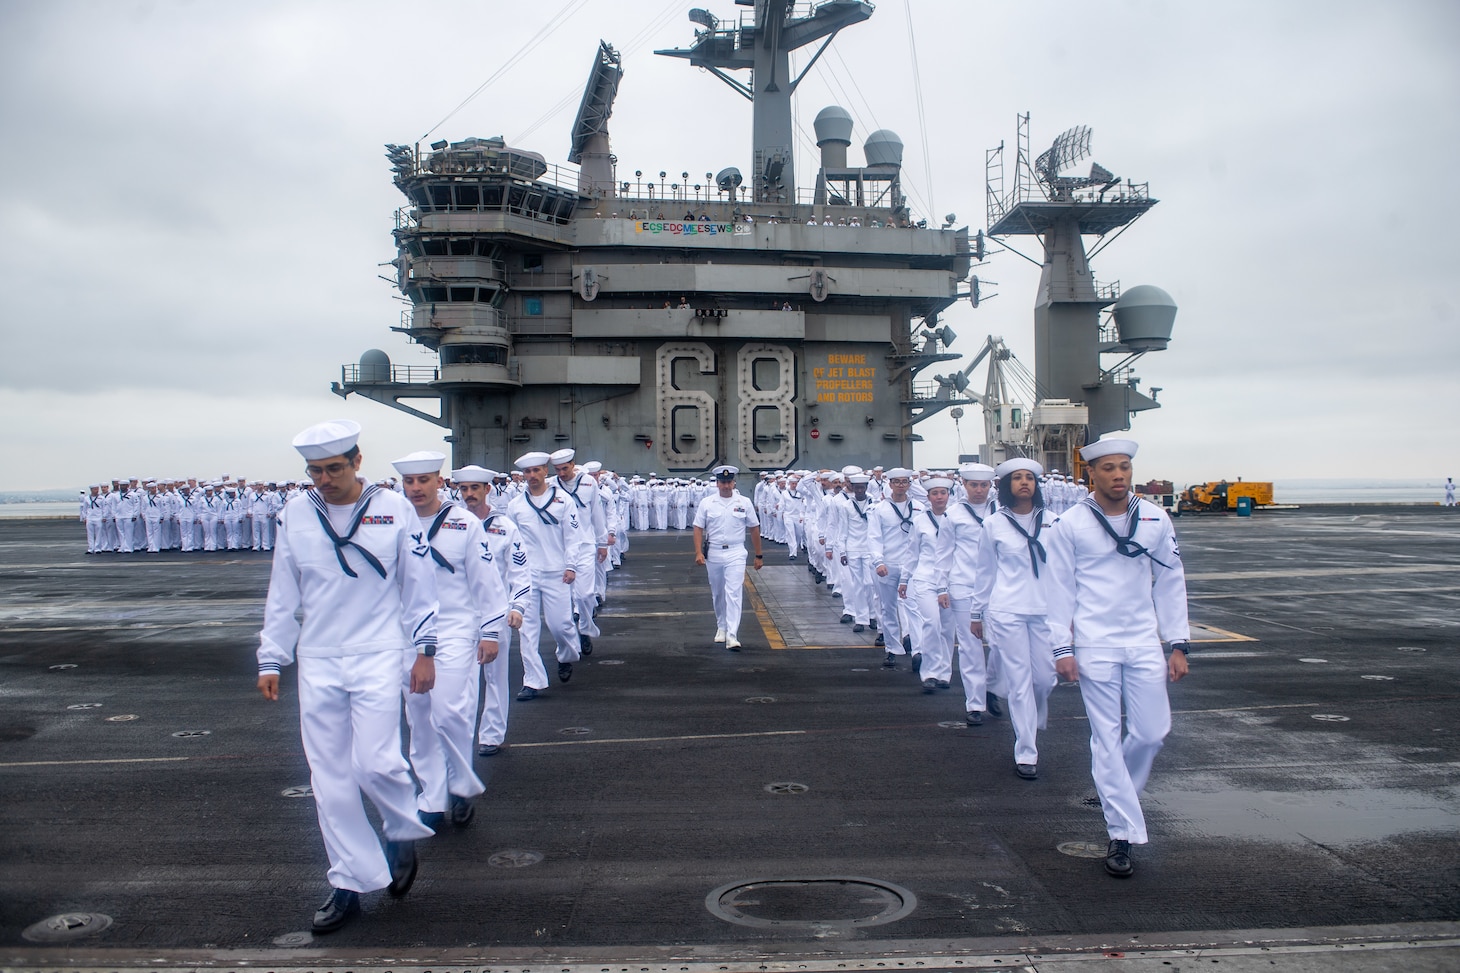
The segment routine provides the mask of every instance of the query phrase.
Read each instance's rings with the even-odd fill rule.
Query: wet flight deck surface
[[[604,633],[570,681],[513,708],[504,751],[476,763],[488,786],[473,823],[422,843],[420,876],[407,899],[366,895],[362,918],[328,938],[304,932],[326,890],[324,857],[299,738],[292,668],[276,705],[257,696],[253,661],[269,558],[255,553],[88,555],[79,523],[0,521],[0,967],[141,965],[314,967],[335,956],[355,967],[569,969],[700,969],[774,968],[777,958],[817,956],[831,968],[1038,968],[1107,952],[1237,943],[1349,945],[1348,954],[1283,953],[1325,968],[1368,968],[1353,950],[1404,947],[1403,966],[1440,969],[1460,961],[1460,517],[1441,509],[1316,508],[1254,516],[1179,519],[1193,621],[1202,627],[1190,677],[1171,689],[1175,725],[1144,798],[1152,844],[1135,848],[1136,876],[1119,882],[1101,870],[1104,829],[1090,780],[1087,729],[1076,686],[1056,689],[1035,783],[1014,776],[1008,721],[965,727],[960,688],[925,696],[910,670],[884,671],[872,634],[839,624],[840,605],[776,544],[747,594],[740,654],[711,645],[715,616],[686,531],[638,533],[599,620]],[[83,936],[36,924],[66,913]]]

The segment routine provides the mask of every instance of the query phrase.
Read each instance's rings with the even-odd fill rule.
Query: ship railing
[[[524,270],[511,272],[506,277],[508,287],[513,289],[536,290],[560,290],[572,288],[572,271],[549,272]]]
[[[1113,186],[1109,190],[1098,187],[1089,187],[1072,190],[1061,200],[1085,204],[1102,204],[1107,205],[1149,202],[1149,182],[1139,184],[1127,182]],[[988,201],[990,225],[996,223],[1018,205],[1027,202],[1041,203],[1052,201],[1047,188],[1042,182],[1020,183],[1001,197],[991,196]]]
[[[526,315],[503,315],[502,319],[509,333],[513,335],[570,335],[572,331],[572,319],[568,316]]]
[[[342,384],[349,385],[374,384],[428,384],[439,380],[439,369],[429,366],[415,366],[407,365],[358,363],[342,365]]]
[[[1092,282],[1097,298],[1101,300],[1113,302],[1119,299],[1120,293],[1120,281],[1102,282],[1097,280]]]

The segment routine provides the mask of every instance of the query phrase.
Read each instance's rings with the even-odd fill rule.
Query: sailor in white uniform
[[[954,534],[949,526],[946,512],[953,482],[946,477],[931,477],[923,481],[929,504],[914,516],[909,557],[901,572],[898,594],[907,603],[912,639],[914,671],[918,673],[925,694],[950,687],[954,623],[948,586]]]
[[[468,510],[482,522],[484,538],[492,555],[492,562],[501,576],[508,599],[507,627],[502,629],[497,658],[480,667],[483,690],[478,729],[478,756],[495,756],[504,744],[511,698],[509,664],[511,631],[521,629],[531,593],[531,584],[527,553],[523,547],[519,531],[506,512],[506,502],[496,506],[490,484],[500,475],[479,466],[470,465],[454,471],[453,476]]]
[[[573,619],[573,584],[582,565],[591,564],[594,550],[590,535],[583,527],[583,516],[577,505],[559,486],[547,483],[550,472],[550,453],[532,451],[518,458],[515,465],[526,475],[527,488],[509,502],[508,512],[520,532],[531,570],[532,595],[520,634],[524,684],[517,696],[518,701],[532,700],[549,685],[539,649],[539,635],[544,623],[555,641],[558,679],[564,684],[572,678],[573,664],[581,658],[579,635]]]
[[[86,525],[88,544],[87,553],[99,553],[106,550],[104,526],[107,504],[101,493],[101,484],[97,483],[90,486],[89,496],[83,498],[81,502],[81,519]]]
[[[980,536],[970,608],[970,633],[976,638],[989,640],[991,668],[999,669],[1011,724],[1015,732],[1014,753],[1016,774],[1027,780],[1037,779],[1037,731],[1046,728],[1048,698],[1057,682],[1047,620],[1047,553],[1042,539],[1057,517],[1044,507],[1039,481],[1043,468],[1032,459],[1015,458],[997,466],[999,511],[986,519]]]
[[[886,498],[875,505],[869,515],[869,550],[874,594],[880,627],[879,644],[884,646],[886,651],[883,668],[897,669],[899,657],[907,654],[904,636],[907,631],[902,623],[903,609],[898,593],[904,566],[909,559],[915,512],[921,508],[907,496],[912,470],[898,467],[886,472]]]
[[[341,419],[312,426],[295,437],[293,444],[305,459],[316,490],[291,502],[282,513],[258,653],[258,687],[267,700],[278,700],[281,668],[297,659],[301,733],[320,825],[330,864],[328,879],[334,891],[313,918],[316,932],[336,930],[359,910],[359,894],[387,887],[396,898],[408,893],[416,874],[415,841],[432,833],[416,815],[415,787],[400,746],[401,653],[408,644],[417,651],[410,688],[414,693],[428,693],[433,686],[438,602],[429,546],[411,537],[418,532],[415,512],[403,497],[364,484],[356,477],[361,460],[358,423]],[[360,792],[368,795],[381,817],[386,846],[384,852],[367,817]]]
[[[404,495],[415,509],[435,570],[440,609],[437,619],[438,649],[435,658],[436,682],[431,694],[406,694],[407,715],[411,730],[410,760],[421,788],[417,803],[422,820],[433,829],[446,817],[456,826],[467,826],[474,815],[473,800],[486,789],[472,767],[480,668],[496,660],[506,623],[508,598],[480,520],[459,504],[441,499],[441,468],[447,458],[441,452],[421,451],[391,462],[401,478]]]
[[[1456,506],[1455,485],[1452,478],[1448,477],[1444,486],[1444,506],[1448,507],[1452,507]]]
[[[832,545],[837,552],[842,573],[843,611],[840,622],[853,624],[853,631],[860,634],[870,625],[875,628],[873,597],[869,517],[873,502],[866,496],[866,485],[871,480],[868,474],[859,472],[848,475],[848,490],[835,498],[836,513],[829,523]]]
[[[724,643],[730,651],[739,651],[738,627],[740,623],[746,558],[745,535],[749,531],[754,551],[753,568],[758,571],[764,566],[759,522],[752,502],[736,490],[737,467],[722,464],[713,470],[718,493],[699,501],[693,526],[697,564],[706,566],[717,623],[714,643]]]
[[[1104,868],[1111,874],[1123,878],[1132,874],[1130,846],[1149,840],[1138,797],[1172,723],[1166,684],[1186,676],[1190,636],[1183,566],[1172,524],[1162,509],[1132,493],[1131,461],[1138,447],[1133,441],[1111,437],[1083,447],[1092,495],[1059,517],[1049,535],[1049,619],[1057,671],[1065,679],[1078,681],[1091,728],[1092,772],[1110,837]],[[1169,658],[1163,658],[1162,640],[1171,644]],[[1122,735],[1122,702],[1126,719]]]
[[[550,458],[555,474],[548,482],[557,486],[576,508],[576,521],[592,551],[586,560],[574,565],[575,579],[572,585],[573,617],[577,629],[581,655],[592,655],[594,639],[601,633],[594,619],[596,604],[596,566],[608,558],[608,534],[606,513],[600,502],[597,481],[575,463],[575,449],[563,448],[551,453]]]
[[[971,633],[963,622],[969,616],[976,579],[976,564],[980,538],[987,520],[996,507],[989,497],[995,470],[986,464],[971,463],[960,466],[961,495],[949,501],[947,519],[953,534],[953,558],[949,578],[949,594],[956,625],[960,677],[965,695],[965,722],[971,726],[980,726],[992,694],[989,668],[986,663],[982,638],[971,638]]]

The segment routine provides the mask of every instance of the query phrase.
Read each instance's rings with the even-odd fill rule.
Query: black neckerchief
[[[913,503],[910,499],[906,501],[908,508],[906,516],[897,508],[897,502],[889,499],[888,502],[891,507],[899,519],[901,529],[905,533],[909,533],[911,529],[912,523]]]
[[[553,487],[546,503],[540,509],[532,501],[532,495],[529,490],[524,490],[522,494],[528,505],[536,514],[541,523],[549,525],[556,525],[560,523],[557,518],[548,511],[557,491],[557,487]]]
[[[455,574],[455,569],[449,562],[430,542],[439,532],[446,518],[455,506],[453,502],[448,501],[442,505],[428,529],[427,538],[431,556],[435,563],[444,568],[451,574]]]
[[[866,522],[868,518],[867,513],[862,507],[860,507],[854,497],[849,497],[851,504],[853,508],[864,522]],[[868,503],[868,508],[870,508],[870,500]]]
[[[936,516],[930,507],[924,511],[935,528],[935,536],[940,535],[941,527],[938,521],[938,516]]]
[[[569,493],[577,503],[580,509],[586,509],[587,504],[579,497],[577,491],[582,486],[583,474],[580,474],[575,480],[575,485],[573,489],[569,490],[562,482],[561,478],[559,478],[559,485],[562,485],[565,492]]]
[[[370,502],[381,489],[372,483],[364,487],[351,513],[349,531],[342,537],[337,533],[330,522],[325,502],[317,492],[311,491],[309,496],[323,529],[332,542],[337,559],[344,573],[351,578],[358,578],[357,574],[350,566],[343,553],[345,547],[355,547],[383,580],[387,577],[386,571],[378,559],[368,550],[351,539],[359,528]]]
[[[1122,537],[1114,529],[1096,501],[1091,497],[1086,498],[1081,502],[1090,507],[1096,516],[1096,520],[1116,543],[1116,551],[1125,557],[1132,558],[1145,556],[1158,565],[1169,569],[1169,566],[1158,560],[1143,546],[1137,543],[1133,539],[1140,521],[1138,514],[1139,499],[1133,495],[1128,502],[1127,511],[1129,524],[1126,535]]]
[[[972,503],[966,499],[964,499],[959,501],[960,504],[964,506],[969,510],[970,514],[981,527],[984,523],[984,518],[979,516],[975,511]]]
[[[1042,528],[1043,507],[1034,507],[1033,516],[1034,531],[1032,535],[1025,531],[1010,508],[1005,508],[1001,511],[1007,518],[1011,524],[1025,539],[1028,547],[1032,571],[1035,578],[1039,578],[1039,563],[1048,561],[1045,548],[1039,539]]]

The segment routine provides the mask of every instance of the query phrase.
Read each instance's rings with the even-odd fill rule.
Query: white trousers
[[[985,711],[989,682],[983,641],[972,635],[968,627],[972,600],[972,587],[963,585],[949,586],[959,662],[960,677],[965,695],[965,707],[968,712]]]
[[[952,672],[952,650],[954,634],[954,615],[952,610],[942,608],[938,605],[935,585],[931,582],[914,579],[908,585],[907,597],[910,620],[913,652],[921,655],[920,678],[950,681]]]
[[[226,550],[237,550],[245,545],[245,533],[248,523],[240,517],[225,517],[224,523],[226,534]]]
[[[870,580],[873,574],[870,562],[870,556],[865,554],[848,554],[847,565],[841,567],[843,585],[843,613],[852,615],[855,623],[866,625],[871,621],[874,601],[872,587]]]
[[[151,552],[159,552],[163,541],[163,522],[160,517],[153,517],[144,515],[146,543],[146,551]]]
[[[717,624],[717,628],[724,631],[728,637],[737,636],[742,613],[743,588],[746,568],[746,550],[741,546],[721,552],[712,550],[707,561],[707,570]]]
[[[653,519],[652,528],[662,530],[668,529],[668,502],[666,498],[662,500],[655,500],[653,504]]]
[[[486,789],[473,770],[473,719],[475,715],[476,663],[476,642],[452,641],[439,643],[435,660],[435,685],[428,694],[410,694],[410,673],[418,654],[413,646],[404,652],[403,689],[411,735],[409,751],[411,764],[421,789],[416,802],[420,811],[441,812],[447,810],[448,794],[470,799]]]
[[[595,564],[577,572],[572,586],[573,612],[576,617],[577,632],[590,638],[598,638],[600,631],[593,616],[593,610],[596,605],[596,552]]]
[[[1018,764],[1038,764],[1038,754],[1036,741],[1037,731],[1047,728],[1048,699],[1058,680],[1044,616],[1026,615],[990,611],[984,617],[984,630],[990,646],[990,667],[997,663],[1001,676],[1000,694],[1006,698],[1008,715],[1015,734],[1014,759]]]
[[[85,520],[87,533],[88,553],[96,553],[105,550],[105,537],[104,522],[99,518]]]
[[[677,529],[685,529],[687,525],[688,506],[687,503],[677,503],[672,505],[672,518],[673,526]]]
[[[297,668],[302,741],[311,772],[311,782],[320,828],[330,863],[328,878],[331,887],[366,892],[386,887],[391,879],[383,850],[367,817],[360,792],[368,796],[381,815],[386,840],[405,841],[428,837],[432,833],[416,816],[415,786],[401,750],[400,727],[401,697],[400,652],[389,650],[383,652],[334,658],[301,657]]]
[[[478,667],[481,681],[481,711],[477,737],[478,743],[500,745],[505,741],[511,697],[509,663],[513,629],[504,626],[497,657],[493,662]],[[477,685],[472,683],[472,703],[476,701]]]
[[[217,547],[217,515],[204,514],[201,521],[202,535],[201,548],[205,551],[215,551]]]
[[[1155,757],[1160,750],[1171,725],[1166,662],[1160,647],[1117,649],[1075,649],[1081,693],[1091,728],[1092,774],[1106,820],[1109,837],[1143,845],[1148,839],[1138,794],[1146,784]],[[1122,740],[1122,701],[1125,709],[1125,734]]]
[[[573,587],[564,583],[561,574],[541,574],[534,572],[532,576],[532,590],[520,634],[520,649],[523,667],[524,685],[539,690],[548,688],[548,676],[541,657],[539,643],[540,632],[545,625],[555,641],[556,657],[559,663],[576,663],[580,657],[580,646],[577,628],[573,620]]]
[[[872,586],[880,631],[883,636],[886,651],[898,655],[905,654],[901,641],[904,630],[901,623],[899,599],[897,592],[899,575],[897,565],[887,565],[888,576],[879,578],[873,568],[872,573]]]

